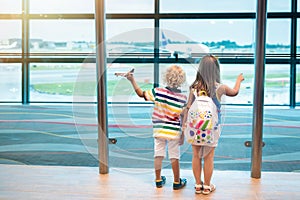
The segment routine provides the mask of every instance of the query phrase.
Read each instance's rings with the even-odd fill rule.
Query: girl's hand
[[[183,145],[184,143],[184,135],[183,130],[179,140],[179,145]]]
[[[237,78],[238,81],[240,82],[244,81],[244,78],[243,73],[240,73]]]

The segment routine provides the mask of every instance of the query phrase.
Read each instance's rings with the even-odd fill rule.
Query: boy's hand
[[[133,74],[131,71],[127,73],[123,76],[125,77],[130,81],[132,81],[134,79]]]
[[[133,78],[134,68],[129,71],[130,72],[124,73],[115,73],[116,76],[122,76],[126,78],[131,81],[132,79],[133,81]]]

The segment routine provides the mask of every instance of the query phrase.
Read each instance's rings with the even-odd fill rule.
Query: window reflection
[[[21,102],[22,87],[21,86],[22,75],[21,68],[22,65],[19,63],[0,63],[0,72],[1,76],[0,81],[0,102]]]

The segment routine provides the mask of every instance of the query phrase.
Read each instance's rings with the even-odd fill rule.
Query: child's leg
[[[166,141],[164,139],[154,138],[154,162],[155,174],[156,180],[161,180],[161,176],[162,162],[165,156],[166,151],[165,149],[166,145]]]
[[[161,176],[162,162],[164,158],[165,157],[159,156],[158,156],[154,158],[154,162],[155,174],[156,180],[161,180]]]
[[[180,156],[180,151],[179,140],[172,140],[168,141],[168,153],[172,167],[174,179],[174,182],[178,183],[179,181],[180,183],[180,164],[179,160]]]
[[[178,159],[172,158],[174,159],[170,159],[171,161],[173,173],[174,178],[174,182],[180,182],[180,168],[179,159]]]
[[[206,151],[208,151],[206,156],[204,158],[204,185],[206,185],[210,186],[214,167],[214,154],[215,148],[206,147]]]
[[[199,185],[201,184],[201,180],[202,164],[201,162],[202,160],[199,154],[201,146],[197,146],[193,145],[192,147],[193,151],[192,166],[194,176],[196,184]]]

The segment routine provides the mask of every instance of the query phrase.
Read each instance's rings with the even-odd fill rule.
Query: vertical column
[[[29,1],[27,0],[23,0],[25,1],[22,1],[22,46],[22,104],[28,104],[29,102],[29,65],[28,61],[29,49],[29,18],[28,20],[29,12]]]
[[[154,26],[155,24],[154,31],[154,87],[158,87],[159,83],[159,43],[160,39],[159,16],[159,0],[155,0],[155,17]]]
[[[255,82],[253,108],[253,116],[252,151],[251,174],[251,178],[261,178],[262,151],[263,141],[262,143],[263,123],[264,96],[264,86],[265,64],[265,49],[266,27],[266,20],[267,16],[266,11],[267,0],[257,0],[256,25],[256,41],[255,64]]]
[[[107,126],[107,107],[106,84],[106,60],[105,37],[105,0],[95,0],[95,12],[96,34],[96,57],[97,79],[98,82],[97,87],[97,100],[98,122],[98,148],[99,170],[99,174],[107,174],[109,170],[108,159],[109,155],[108,154],[108,131]]]
[[[291,48],[290,52],[291,56],[290,81],[290,106],[291,108],[295,108],[296,104],[296,72],[297,74],[296,66],[297,54],[296,56],[297,47],[297,43],[294,41],[297,41],[297,0],[292,0],[292,4],[291,8],[292,12],[291,27]]]

